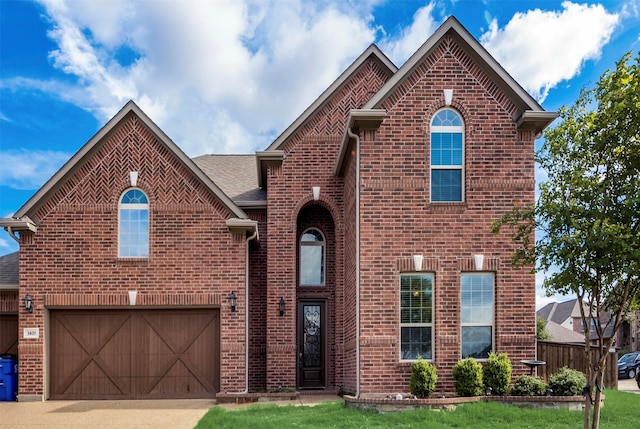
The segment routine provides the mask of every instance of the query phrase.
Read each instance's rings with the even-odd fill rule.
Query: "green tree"
[[[551,339],[551,335],[548,331],[546,325],[547,325],[546,321],[542,318],[541,317],[537,317],[536,322],[536,339],[539,340],[547,340]]]
[[[616,64],[616,69],[605,71],[593,89],[583,89],[574,105],[562,108],[559,113],[560,121],[554,128],[546,130],[543,146],[536,154],[536,160],[549,177],[540,186],[540,195],[534,207],[516,207],[493,224],[494,233],[508,228],[513,240],[519,243],[513,262],[533,265],[535,270],[547,273],[545,284],[548,293],[573,294],[583,303],[580,307],[583,326],[594,326],[597,337],[597,350],[592,349],[589,330],[585,329],[585,352],[588,360],[584,428],[599,428],[601,387],[606,360],[618,329],[633,301],[637,299],[640,284],[640,54],[633,61],[631,53],[627,53]],[[612,317],[606,325],[598,316],[604,311]]]

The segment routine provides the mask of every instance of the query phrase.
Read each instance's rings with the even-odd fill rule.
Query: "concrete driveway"
[[[0,402],[0,427],[15,428],[24,428],[107,429],[111,428],[126,429],[166,428],[177,429],[192,429],[210,408],[216,404],[215,400],[133,400],[129,401],[58,401],[36,402]],[[298,400],[269,402],[284,405],[312,405],[329,400],[341,400],[338,396],[316,395],[301,395]],[[618,381],[618,390],[640,394],[640,390],[634,379]],[[217,406],[233,409],[249,405],[224,404]]]
[[[144,429],[148,428],[159,429],[192,429],[210,408],[216,404],[216,400],[159,400],[71,401],[21,402],[0,402],[0,428],[19,428],[108,429],[112,428],[125,429]],[[298,400],[269,401],[270,404],[312,406],[325,401],[332,401],[342,400],[338,396],[328,395],[300,395]],[[217,406],[227,409],[234,409],[251,405],[252,404],[221,404]]]
[[[215,400],[124,400],[122,401],[57,401],[35,402],[0,402],[0,426],[8,428],[52,428],[87,429],[111,428],[126,429],[151,428],[193,429],[208,409],[215,405]]]
[[[618,390],[623,391],[639,394],[640,394],[640,390],[635,379],[620,379],[622,380],[618,380]]]

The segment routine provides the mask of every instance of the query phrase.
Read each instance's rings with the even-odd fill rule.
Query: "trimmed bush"
[[[511,363],[506,353],[502,353],[498,354],[491,352],[483,368],[483,379],[485,387],[491,388],[491,394],[501,396],[507,393],[511,382],[512,368]]]
[[[567,396],[582,395],[586,384],[586,377],[582,372],[565,367],[563,367],[557,372],[549,377],[549,387],[552,391],[552,395],[557,396]]]
[[[453,372],[453,376],[455,380],[455,390],[458,395],[467,397],[472,396],[480,396],[483,392],[482,365],[473,358],[468,358],[459,361],[454,365]]]
[[[412,374],[410,380],[410,393],[419,398],[428,398],[435,390],[437,378],[435,366],[419,357],[417,361],[412,364],[411,368]]]
[[[524,375],[517,378],[514,383],[513,387],[511,389],[511,395],[518,396],[544,396],[546,393],[547,385],[541,378],[527,375]]]

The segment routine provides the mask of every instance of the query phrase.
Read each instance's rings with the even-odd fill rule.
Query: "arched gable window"
[[[130,188],[122,196],[119,203],[119,245],[118,256],[125,258],[145,258],[149,256],[149,206],[148,199],[145,193],[139,189],[135,188]]]
[[[464,139],[463,134],[464,127],[461,117],[456,111],[447,108],[439,111],[435,114],[431,122],[431,202],[458,202],[463,201],[463,185],[464,181],[463,160]]]
[[[310,228],[303,232],[300,239],[300,265],[299,269],[300,275],[300,285],[305,286],[323,286],[325,282],[325,239],[323,235],[318,229]]]

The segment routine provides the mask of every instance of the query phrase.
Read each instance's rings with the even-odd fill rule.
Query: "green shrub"
[[[547,384],[541,379],[537,377],[526,375],[524,375],[517,378],[514,383],[513,387],[511,389],[511,395],[518,396],[545,396],[547,388]]]
[[[473,358],[469,358],[458,361],[454,366],[453,371],[453,376],[455,380],[455,387],[456,393],[460,396],[480,396],[483,392],[482,365]]]
[[[498,354],[491,352],[483,369],[483,379],[485,387],[490,388],[491,394],[501,396],[507,393],[511,382],[512,368],[511,363],[506,353],[502,353]]]
[[[582,372],[565,367],[563,367],[556,373],[549,377],[549,387],[552,391],[552,395],[559,396],[565,396],[582,395],[586,384],[586,377]]]
[[[410,380],[410,393],[420,398],[427,398],[434,392],[437,379],[435,366],[419,357],[417,361],[412,364],[411,369],[412,372]]]

